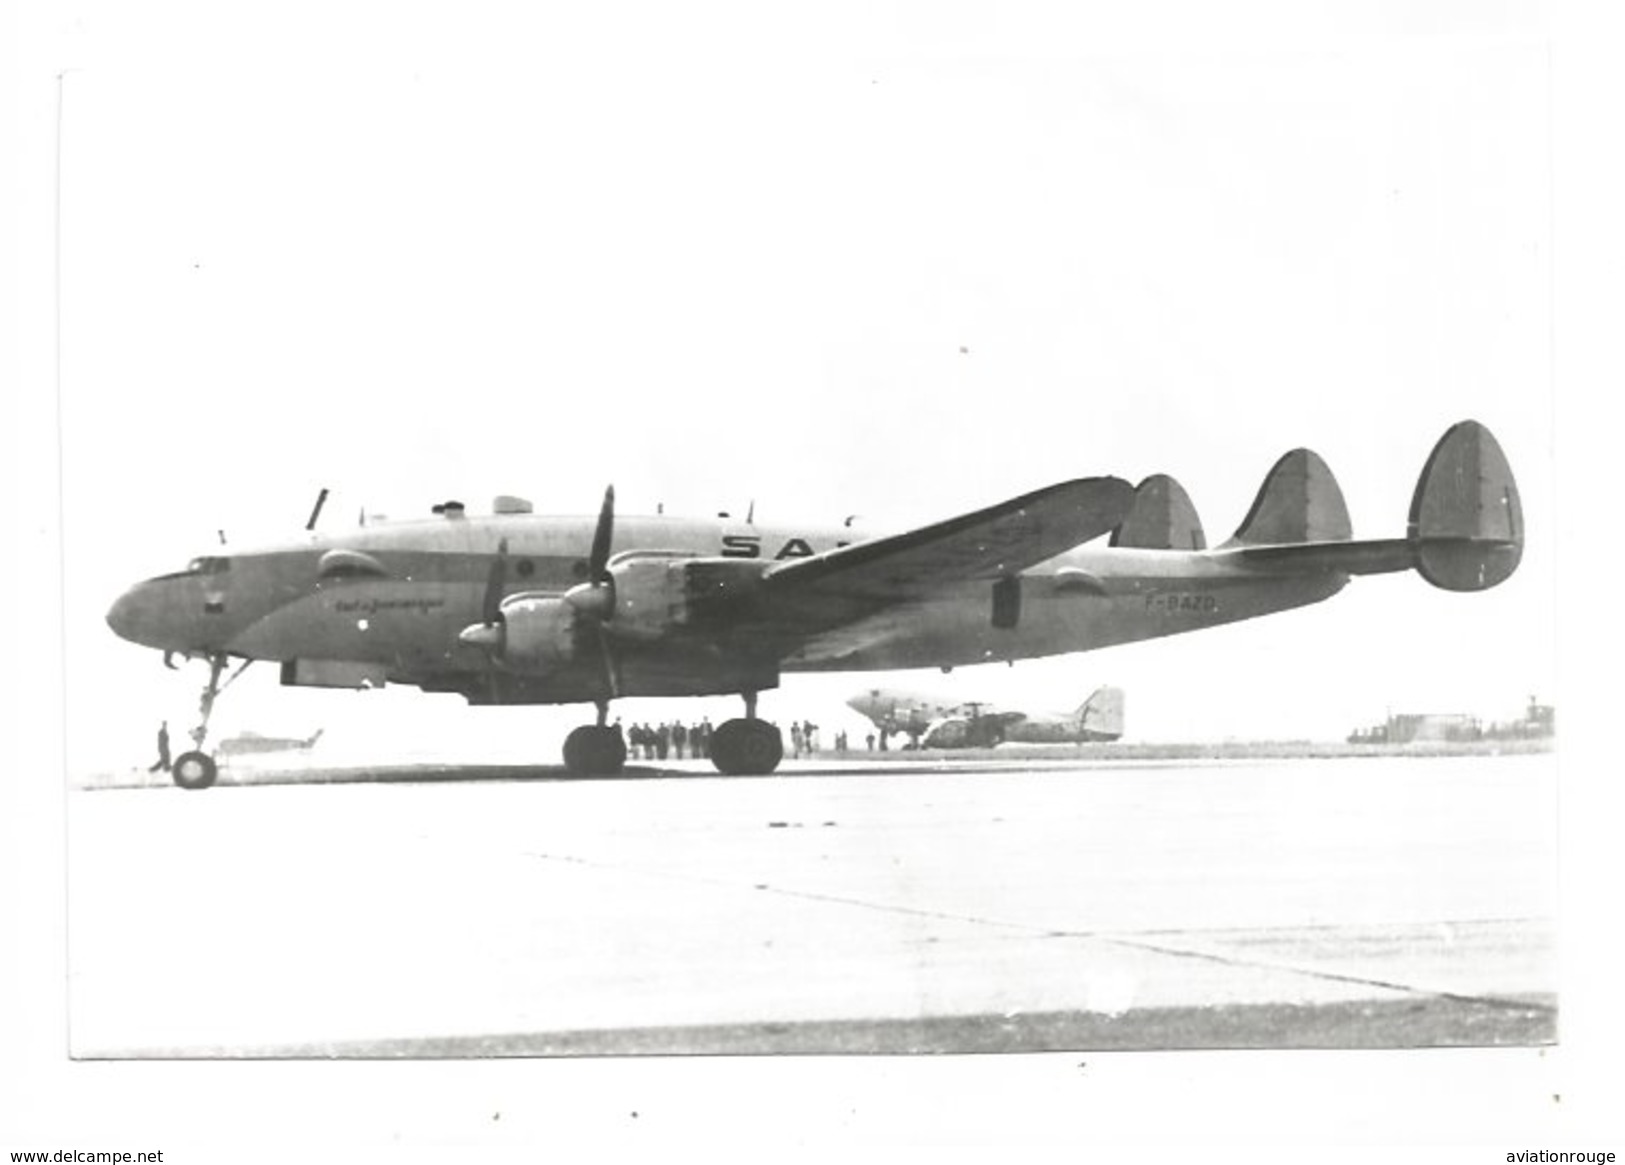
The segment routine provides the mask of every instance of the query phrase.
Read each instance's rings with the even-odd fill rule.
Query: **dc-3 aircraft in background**
[[[138,583],[115,602],[106,618],[117,634],[138,644],[209,661],[194,749],[175,758],[174,780],[192,789],[213,783],[217,765],[201,748],[222,675],[232,659],[277,661],[285,685],[356,688],[394,683],[459,694],[474,704],[596,704],[597,720],[569,733],[563,757],[572,774],[612,774],[624,766],[625,742],[605,718],[612,699],[739,693],[746,713],[716,728],[710,754],[723,774],[766,774],[783,758],[779,732],[756,715],[757,697],[788,672],[943,668],[1074,652],[1216,626],[1326,600],[1356,575],[1416,569],[1430,583],[1451,591],[1480,591],[1507,579],[1520,560],[1524,532],[1518,493],[1505,456],[1486,427],[1466,420],[1446,431],[1424,464],[1403,538],[1356,542],[1339,488],[1322,459],[1306,449],[1290,451],[1273,466],[1234,537],[1210,550],[1184,488],[1164,474],[1133,485],[1109,476],[1066,481],[936,524],[856,542],[848,529],[771,529],[743,521],[615,516],[611,487],[596,518],[542,516],[517,499],[500,499],[491,516],[473,517],[449,502],[430,520],[381,523],[332,533],[313,530],[320,500],[302,537],[284,544],[195,559],[185,570]],[[1105,547],[1082,545],[1109,534]]]
[[[871,688],[849,699],[847,705],[871,721],[881,733],[882,748],[890,734],[903,733],[915,748],[993,747],[1001,743],[1080,743],[1118,740],[1124,732],[1124,695],[1120,688],[1099,687],[1085,702],[1069,713],[1032,714],[984,702],[891,688]]]

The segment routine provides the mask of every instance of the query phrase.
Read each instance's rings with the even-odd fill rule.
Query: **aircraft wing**
[[[1114,529],[1133,507],[1134,488],[1119,478],[1096,477],[1060,483],[978,511],[896,535],[879,538],[804,558],[777,563],[764,573],[761,611],[771,625],[797,635],[815,633],[870,616],[888,607],[925,600],[947,585],[979,580],[994,581],[1036,565]]]

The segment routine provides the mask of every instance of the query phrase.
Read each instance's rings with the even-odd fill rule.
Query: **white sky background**
[[[99,725],[87,763],[142,758],[160,716],[191,723],[201,664],[176,677],[105,629],[101,614],[124,585],[210,550],[221,527],[236,546],[299,528],[319,486],[333,487],[325,522],[353,523],[360,507],[402,518],[452,496],[482,510],[499,491],[531,496],[542,510],[589,513],[610,481],[624,511],[739,512],[754,498],[758,520],[864,518],[877,528],[929,521],[1071,476],[1171,472],[1187,486],[1214,543],[1235,528],[1273,459],[1297,444],[1320,451],[1342,482],[1358,536],[1400,535],[1418,470],[1441,430],[1463,416],[1484,420],[1503,442],[1523,490],[1530,544],[1520,573],[1486,596],[1445,595],[1413,576],[1359,580],[1330,604],[1271,620],[1037,664],[900,678],[974,696],[1070,709],[1100,682],[1126,687],[1132,737],[1338,736],[1395,708],[1515,716],[1527,694],[1552,695],[1549,73],[1538,39],[1426,27],[1416,36],[1122,42],[1049,10],[821,8],[797,20],[736,9],[480,6],[448,10],[287,7],[222,20],[216,7],[86,7],[64,28],[73,51],[63,102],[63,439],[70,708]],[[516,721],[454,700],[279,691],[266,668],[250,672],[217,711],[218,725],[301,730],[360,719],[459,749]],[[838,724],[841,699],[871,679],[789,679],[763,713]],[[630,702],[625,716],[698,715],[701,704]],[[530,712],[523,726],[579,721],[573,712]]]

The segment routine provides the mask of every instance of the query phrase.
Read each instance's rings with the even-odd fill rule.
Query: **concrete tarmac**
[[[1184,763],[984,762],[900,767],[791,761],[773,778],[721,779],[700,763],[636,769],[619,779],[567,780],[556,769],[255,770],[255,783],[191,793],[167,787],[77,789],[69,794],[70,1043],[75,1056],[380,1056],[879,1051],[1007,1051],[1155,1047],[1407,1046],[1552,1042],[1555,1038],[1556,790],[1554,757],[1549,755]]]

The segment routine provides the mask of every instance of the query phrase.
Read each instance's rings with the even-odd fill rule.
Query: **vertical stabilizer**
[[[1521,558],[1524,528],[1520,497],[1508,461],[1491,432],[1477,421],[1464,420],[1451,427],[1434,447],[1418,480],[1409,515],[1408,538],[1414,550],[1417,570],[1433,585],[1452,591],[1482,590],[1497,584],[1513,573]]]
[[[1227,546],[1289,545],[1298,543],[1347,541],[1352,537],[1351,524],[1342,492],[1325,462],[1315,452],[1300,448],[1283,455],[1270,470],[1251,508]]]
[[[1187,493],[1177,480],[1165,474],[1156,474],[1146,478],[1136,487],[1132,509],[1121,525],[1113,531],[1110,541],[1111,547],[1152,549],[1203,550],[1207,544],[1200,520]]]
[[[1080,728],[1083,740],[1115,740],[1123,735],[1125,718],[1125,700],[1123,691],[1118,688],[1108,686],[1097,689],[1079,709]]]

